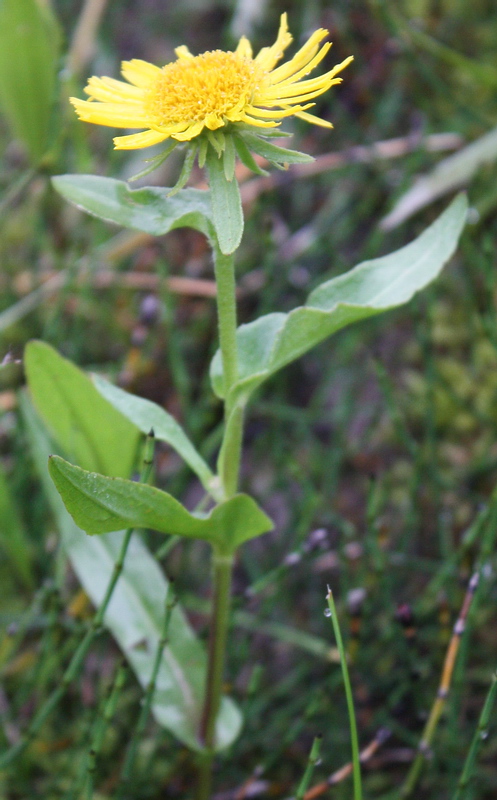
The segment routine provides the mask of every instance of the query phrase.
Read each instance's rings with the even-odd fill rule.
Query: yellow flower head
[[[234,123],[244,123],[262,130],[277,127],[283,118],[292,115],[324,127],[332,127],[330,123],[306,112],[315,104],[310,101],[341,81],[337,76],[353,59],[348,58],[323,75],[308,79],[308,75],[323,59],[331,46],[330,42],[320,45],[329,32],[323,28],[315,31],[304,46],[287,62],[275,67],[292,41],[287,24],[287,16],[283,13],[276,42],[270,47],[263,48],[254,58],[249,40],[242,36],[235,52],[215,50],[194,57],[185,46],[176,48],[177,60],[161,68],[137,59],[122,63],[122,74],[127,82],[106,77],[89,79],[85,92],[89,95],[89,100],[70,98],[81,120],[96,124],[119,128],[144,129],[139,133],[116,137],[114,141],[116,149],[135,149],[147,147],[168,139],[184,142],[193,140],[205,130],[214,131]]]

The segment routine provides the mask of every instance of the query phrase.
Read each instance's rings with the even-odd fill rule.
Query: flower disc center
[[[250,99],[254,89],[260,72],[253,60],[241,56],[235,53],[217,50],[206,52],[196,57],[184,56],[162,68],[161,74],[150,88],[146,100],[147,111],[155,119],[158,126],[167,126],[195,121],[200,122],[213,115],[218,118],[243,108]]]

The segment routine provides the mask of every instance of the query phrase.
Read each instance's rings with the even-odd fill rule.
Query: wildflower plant
[[[176,50],[177,60],[160,68],[139,59],[122,63],[123,82],[107,77],[89,79],[86,100],[71,98],[80,119],[94,124],[139,131],[114,138],[116,149],[141,149],[164,143],[164,149],[149,165],[155,169],[178,145],[185,148],[184,164],[176,187],[130,189],[125,182],[97,176],[64,175],[53,179],[54,186],[65,198],[94,216],[157,236],[184,225],[205,234],[212,248],[217,289],[219,348],[209,369],[213,391],[224,405],[224,433],[215,466],[208,464],[177,421],[158,405],[128,393],[97,376],[92,382],[43,343],[30,343],[25,359],[33,402],[70,459],[52,455],[48,466],[51,478],[76,525],[92,537],[109,534],[110,550],[118,560],[124,584],[133,570],[143,585],[156,579],[157,566],[132,530],[149,527],[170,536],[204,540],[211,546],[213,582],[212,622],[207,657],[178,606],[174,609],[153,707],[157,720],[200,756],[198,800],[208,798],[214,753],[232,743],[241,728],[240,711],[222,692],[229,615],[232,568],[240,545],[273,529],[273,523],[254,498],[240,490],[240,465],[245,417],[252,394],[273,374],[343,327],[403,304],[435,278],[454,251],[466,217],[466,200],[460,195],[426,231],[401,250],[361,264],[313,289],[305,304],[288,313],[276,311],[237,327],[235,253],[243,234],[243,214],[236,174],[237,159],[256,173],[264,172],[254,155],[279,168],[311,160],[311,156],[277,145],[273,138],[283,136],[279,126],[289,115],[328,129],[331,124],[309,112],[315,99],[342,80],[338,75],[352,60],[351,56],[321,75],[314,75],[330,49],[326,30],[318,29],[290,60],[280,63],[292,40],[284,14],[275,43],[253,56],[251,45],[243,36],[233,52],[213,51],[194,56],[183,46]],[[190,511],[168,493],[144,482],[130,480],[138,434],[150,435],[174,448],[206,490],[202,510]],[[100,589],[93,597],[105,609],[106,619],[142,683],[147,684],[150,661],[130,640],[136,609],[124,593],[119,612]],[[185,187],[195,161],[207,171],[208,191]],[[87,539],[90,556],[80,576],[84,584],[92,558],[100,558],[95,539]],[[81,549],[85,538],[77,531],[66,545]]]

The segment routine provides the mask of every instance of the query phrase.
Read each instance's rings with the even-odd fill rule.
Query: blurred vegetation
[[[0,132],[4,155],[0,176],[0,359],[0,669],[0,739],[2,749],[12,746],[61,676],[93,613],[60,549],[55,525],[35,469],[19,409],[23,348],[28,339],[41,338],[83,367],[100,370],[128,389],[160,403],[181,420],[195,441],[206,440],[204,456],[212,457],[219,442],[220,408],[208,388],[207,368],[216,340],[210,257],[203,237],[185,229],[158,240],[117,231],[68,207],[50,188],[50,174],[92,172],[123,179],[138,172],[149,153],[113,152],[111,130],[80,124],[66,102],[69,94],[80,95],[88,74],[118,75],[120,60],[135,57],[164,64],[182,42],[195,52],[230,46],[245,32],[257,48],[273,40],[280,13],[286,10],[296,42],[320,25],[331,30],[333,64],[352,53],[356,57],[341,86],[318,102],[319,113],[334,122],[334,132],[294,122],[295,146],[316,155],[342,154],[310,178],[291,170],[269,186],[258,184],[258,202],[247,203],[247,228],[238,260],[241,320],[299,305],[315,283],[407,242],[433,219],[447,199],[436,199],[397,228],[386,231],[379,224],[420,174],[429,173],[442,159],[492,131],[497,124],[497,19],[493,0],[348,0],[292,2],[185,0],[180,4],[148,0],[85,4],[103,15],[93,34],[89,16],[81,27],[82,0],[53,0],[62,46],[47,145],[42,152],[21,136],[4,101]],[[348,653],[362,747],[387,728],[390,734],[364,766],[366,797],[397,798],[437,692],[448,643],[473,571],[481,572],[452,677],[451,691],[417,790],[433,800],[452,798],[497,664],[496,501],[497,462],[496,153],[475,171],[467,187],[473,214],[457,256],[436,285],[400,312],[347,329],[274,379],[258,395],[250,413],[242,480],[276,522],[275,532],[243,546],[237,568],[227,687],[245,711],[241,740],[220,758],[215,788],[220,798],[242,797],[245,781],[264,798],[293,795],[304,771],[314,735],[322,732],[321,759],[312,779],[319,783],[350,760],[350,744],[341,674],[332,654],[332,628],[324,613],[327,582],[334,588]],[[8,800],[32,796],[65,799],[82,797],[88,754],[111,687],[119,686],[115,710],[101,737],[95,775],[96,798],[189,797],[190,756],[151,721],[141,736],[132,778],[120,783],[126,746],[139,721],[141,690],[132,675],[121,676],[118,646],[103,632],[85,660],[83,671],[24,754],[0,773],[0,795]],[[197,632],[206,633],[209,584],[202,544],[182,542],[161,559]],[[497,793],[497,737],[492,717],[464,797],[491,800]],[[193,508],[200,490],[166,448],[157,450],[157,482]],[[173,157],[146,181],[169,184],[177,176],[178,162]],[[349,778],[322,796],[351,797]],[[156,551],[162,540],[149,533],[147,543]],[[386,144],[381,153],[375,144],[401,138],[401,145]]]

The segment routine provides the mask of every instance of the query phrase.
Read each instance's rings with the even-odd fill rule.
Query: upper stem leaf
[[[347,273],[327,281],[312,292],[306,304],[288,313],[272,313],[240,327],[237,332],[238,354],[238,381],[231,388],[228,401],[232,407],[238,404],[245,404],[250,395],[257,387],[278,370],[299,357],[330,335],[353,322],[372,316],[405,303],[434,279],[454,252],[466,219],[467,203],[465,196],[460,194],[439,218],[414,241],[394,253],[362,263]],[[224,397],[224,384],[221,358],[218,350],[211,364],[211,378],[214,390],[219,397]]]

